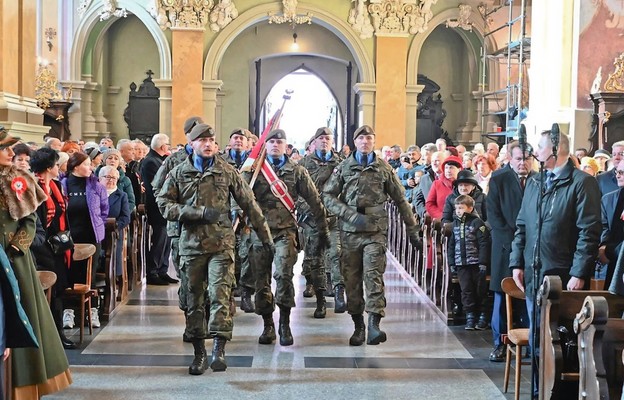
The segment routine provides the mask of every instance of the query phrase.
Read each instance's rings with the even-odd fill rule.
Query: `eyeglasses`
[[[118,180],[118,178],[114,176],[110,176],[108,175],[103,177],[105,178],[105,179],[110,181],[114,181]]]
[[[618,176],[624,175],[624,170],[615,170],[615,174]]]

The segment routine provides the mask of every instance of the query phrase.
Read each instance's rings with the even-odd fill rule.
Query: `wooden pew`
[[[574,322],[575,331],[578,335],[580,368],[579,395],[579,400],[596,399],[620,399],[622,395],[622,388],[624,369],[619,359],[624,347],[624,318],[609,318],[609,305],[607,299],[601,296],[587,296],[581,309]]]
[[[545,276],[537,298],[540,309],[540,324],[539,341],[540,345],[539,364],[539,399],[565,399],[577,397],[576,393],[579,377],[579,372],[565,372],[572,370],[578,370],[578,365],[564,365],[564,357],[561,348],[561,338],[557,328],[561,326],[565,326],[570,334],[574,332],[573,327],[577,312],[581,309],[586,296],[604,296],[609,304],[609,316],[620,318],[624,309],[624,297],[616,296],[605,291],[564,291],[561,279],[557,276]],[[574,391],[573,397],[569,397],[568,391]]]
[[[108,218],[105,225],[105,238],[102,244],[105,256],[104,263],[104,274],[97,274],[97,286],[100,292],[103,292],[103,303],[101,309],[101,315],[103,320],[108,321],[114,314],[116,306],[116,289],[115,254],[118,235],[114,218]]]

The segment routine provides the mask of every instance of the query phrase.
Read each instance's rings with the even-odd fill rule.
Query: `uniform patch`
[[[227,185],[226,178],[223,176],[215,176],[215,185],[223,186]]]
[[[486,227],[487,226],[482,225],[484,226],[482,226],[478,229],[483,233],[485,233]]]

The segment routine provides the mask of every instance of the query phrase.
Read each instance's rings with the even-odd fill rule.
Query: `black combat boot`
[[[466,315],[466,321],[465,330],[475,330],[476,321],[476,317],[474,312],[468,312]]]
[[[320,289],[316,289],[316,308],[314,312],[314,318],[321,319],[326,317],[326,301],[324,295],[324,290]]]
[[[274,327],[274,323],[272,314],[268,314],[262,315],[264,322],[264,329],[258,340],[259,344],[272,344],[276,337],[276,333]]]
[[[355,328],[354,332],[349,341],[350,346],[360,346],[364,343],[365,339],[365,326],[364,319],[362,314],[353,314],[351,316],[354,323]]]
[[[204,341],[204,339],[193,339],[192,343],[194,350],[194,358],[189,368],[189,374],[194,375],[202,375],[205,371],[207,367],[207,356]]]
[[[478,322],[476,323],[475,328],[477,330],[486,330],[488,327],[488,323],[486,313],[482,312],[481,312],[479,316]]]
[[[309,275],[305,275],[306,281],[306,286],[304,291],[303,292],[303,297],[308,298],[313,297],[314,295],[314,288],[312,282],[311,276]]]
[[[331,274],[330,272],[326,272],[326,286],[327,290],[325,292],[325,296],[330,297],[334,297],[335,293],[333,287],[331,279]]]
[[[380,329],[379,325],[382,318],[380,314],[373,313],[369,313],[368,324],[368,333],[367,344],[372,345],[377,345],[386,341],[387,339],[386,333]]]
[[[219,336],[215,336],[213,340],[213,344],[212,357],[210,365],[210,368],[215,372],[225,371],[227,367],[225,357],[225,351],[224,351],[227,340],[223,337]]]
[[[347,305],[345,299],[345,286],[342,284],[338,284],[335,288],[335,292],[334,299],[335,303],[334,312],[337,313],[342,313],[346,312],[347,308]]]
[[[255,312],[255,309],[253,301],[251,298],[252,292],[252,290],[246,287],[242,288],[240,309],[246,313],[250,313]]]
[[[280,306],[279,334],[280,336],[280,345],[284,346],[288,346],[293,345],[294,341],[291,331],[290,326],[290,313],[291,309],[287,307]]]

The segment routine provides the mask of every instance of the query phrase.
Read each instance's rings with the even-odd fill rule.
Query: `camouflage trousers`
[[[179,307],[182,310],[186,312],[187,308],[186,275],[181,273],[180,266],[179,243],[179,237],[171,237],[171,258],[175,268],[177,276],[180,280],[180,285],[178,289]]]
[[[383,275],[386,269],[386,260],[387,238],[385,234],[379,233],[361,233],[341,232],[342,249],[341,254],[342,270],[345,281],[345,285],[347,300],[347,307],[349,314],[361,314],[365,311],[385,316],[386,300],[385,296]],[[364,298],[364,289],[366,296],[366,302]]]
[[[310,276],[315,289],[326,288],[328,283],[335,287],[340,284],[344,285],[344,281],[341,270],[340,261],[341,244],[340,235],[335,218],[328,219],[330,234],[330,247],[326,249],[320,247],[318,230],[314,224],[302,224],[305,241],[303,268],[302,274],[307,277]],[[330,272],[331,276],[331,282],[326,282],[326,277],[325,272]],[[322,275],[322,283],[317,276],[317,275]]]
[[[275,304],[290,308],[295,307],[295,293],[293,281],[293,267],[297,260],[298,252],[296,246],[296,229],[286,229],[272,233],[275,246],[275,254],[273,258],[264,250],[261,242],[256,234],[252,231],[252,246],[250,250],[250,262],[255,278],[255,297],[256,313],[260,315],[271,314],[275,308]],[[275,267],[273,277],[276,282],[276,292],[274,297],[271,288],[271,275],[273,263]]]
[[[235,269],[236,281],[239,287],[244,287],[253,291],[255,287],[255,279],[249,261],[249,255],[251,244],[251,229],[245,225],[236,236],[236,250]]]
[[[232,286],[234,282],[234,250],[225,250],[220,252],[201,255],[181,256],[180,271],[186,278],[185,284],[187,295],[186,335],[192,339],[197,339],[220,336],[230,340],[232,336],[233,321],[229,311],[229,302]],[[208,293],[210,308],[208,325],[206,321],[206,293]]]

